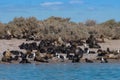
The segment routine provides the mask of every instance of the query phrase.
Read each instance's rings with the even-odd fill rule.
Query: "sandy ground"
[[[11,39],[13,40],[0,40],[0,60],[2,56],[2,53],[8,49],[11,50],[17,50],[25,52],[25,50],[18,49],[20,48],[18,46],[22,44],[23,42],[26,43],[30,43],[34,41],[27,41],[24,39],[19,39],[21,40],[15,39]]]
[[[27,43],[33,42],[31,41],[25,41],[25,39],[19,39],[21,40],[15,39],[11,39],[13,40],[0,40],[0,59],[2,57],[2,53],[8,49],[11,50],[19,50],[24,52],[24,50],[20,50],[18,46],[24,42]],[[111,50],[115,50],[120,49],[120,40],[107,40],[105,41],[107,42],[103,43],[100,44],[103,50],[107,50],[105,49],[109,47],[110,49]],[[39,43],[39,42],[38,41],[38,43]],[[90,57],[90,56],[89,55],[89,57]],[[92,57],[93,57],[93,56],[92,55]]]
[[[106,50],[106,48],[110,48],[110,50],[118,50],[119,49],[120,51],[120,40],[107,40],[105,41],[107,42],[103,43],[100,44],[103,50]]]

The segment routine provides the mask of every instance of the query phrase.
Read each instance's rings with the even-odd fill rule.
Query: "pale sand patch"
[[[105,49],[110,48],[110,50],[118,50],[119,49],[120,51],[120,40],[108,40],[104,43],[102,43],[100,44],[103,50],[107,50]]]

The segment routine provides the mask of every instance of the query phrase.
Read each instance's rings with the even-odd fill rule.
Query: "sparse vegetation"
[[[21,17],[17,18],[14,18],[13,21],[10,22],[6,24],[0,23],[0,37],[5,36],[8,30],[10,31],[13,38],[26,38],[27,36],[31,36],[31,35],[41,39],[57,39],[60,35],[63,39],[67,40],[67,39],[71,40],[84,39],[89,38],[87,37],[91,34],[97,35],[95,36],[100,37],[100,35],[104,35],[106,38],[113,39],[120,39],[120,22],[117,22],[113,19],[112,19],[100,24],[97,24],[96,21],[92,20],[88,20],[84,23],[80,22],[81,23],[77,23],[70,21],[70,18],[65,18],[55,17],[53,16],[49,18],[42,21],[41,20],[37,20],[35,17],[25,18]]]

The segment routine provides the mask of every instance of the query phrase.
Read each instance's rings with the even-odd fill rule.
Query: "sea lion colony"
[[[65,41],[60,37],[56,40],[40,40],[39,43],[35,42],[29,43],[23,43],[20,45],[19,46],[20,49],[22,49],[26,50],[26,52],[11,50],[10,52],[9,48],[7,51],[3,52],[3,56],[1,62],[4,63],[34,63],[38,62],[42,63],[61,62],[74,62],[72,63],[80,62],[95,63],[93,62],[108,63],[109,61],[109,59],[114,59],[116,60],[120,58],[119,55],[119,51],[110,51],[110,50],[108,47],[107,50],[102,50],[100,45],[99,44],[99,42],[103,42],[105,41],[102,39],[98,42],[94,36],[93,35],[89,35],[91,36],[85,41],[80,40],[74,41]],[[86,54],[97,54],[96,59],[92,59],[84,58],[85,53]],[[91,50],[89,49],[93,49],[94,48],[98,51]]]

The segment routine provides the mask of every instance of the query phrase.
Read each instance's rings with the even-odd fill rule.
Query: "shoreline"
[[[49,65],[54,64],[119,64],[120,62],[120,60],[116,60],[112,59],[113,60],[108,60],[108,63],[102,63],[99,61],[91,63],[81,62],[74,63],[70,62],[51,62],[47,63],[39,62],[27,63],[19,64],[21,63],[17,63],[11,62],[13,63],[0,62],[0,66],[2,64],[5,65],[3,64],[7,65],[11,64],[15,64],[19,65],[17,64],[24,65],[28,64],[32,65],[32,64],[36,65],[47,64],[51,64]]]
[[[26,50],[22,50],[18,48],[20,47],[17,47],[23,43],[23,42],[26,43],[37,42],[38,43],[41,41],[27,41],[24,39],[12,39],[10,40],[0,39],[0,47],[1,45],[0,50],[0,61],[1,61],[2,56],[3,57],[2,53],[8,49],[11,50],[18,50],[24,52],[26,52]],[[106,40],[105,43],[99,43],[101,47],[101,49],[106,50],[109,46],[110,50],[115,50],[120,49],[120,40]],[[109,63],[119,63],[120,61],[120,59],[116,60],[117,59],[110,59],[110,62],[108,59]],[[87,55],[87,57],[91,59],[92,60],[93,60],[93,63],[101,63],[97,61],[98,62],[94,61],[94,59],[91,58],[95,58],[92,53],[91,55]],[[55,63],[72,63],[72,61],[68,60],[70,61],[65,62],[61,62],[57,61],[59,62],[53,61],[54,62],[49,62],[50,64]],[[34,62],[31,64],[37,64],[35,63],[40,64],[43,62]],[[1,62],[0,63],[1,64],[6,64],[6,62]],[[80,61],[82,62],[78,62],[81,63],[87,63],[83,61]],[[16,63],[12,62],[14,63],[9,63],[12,64],[18,64],[20,63]],[[95,51],[98,49],[89,49]],[[86,55],[85,53],[84,60],[86,56]]]

